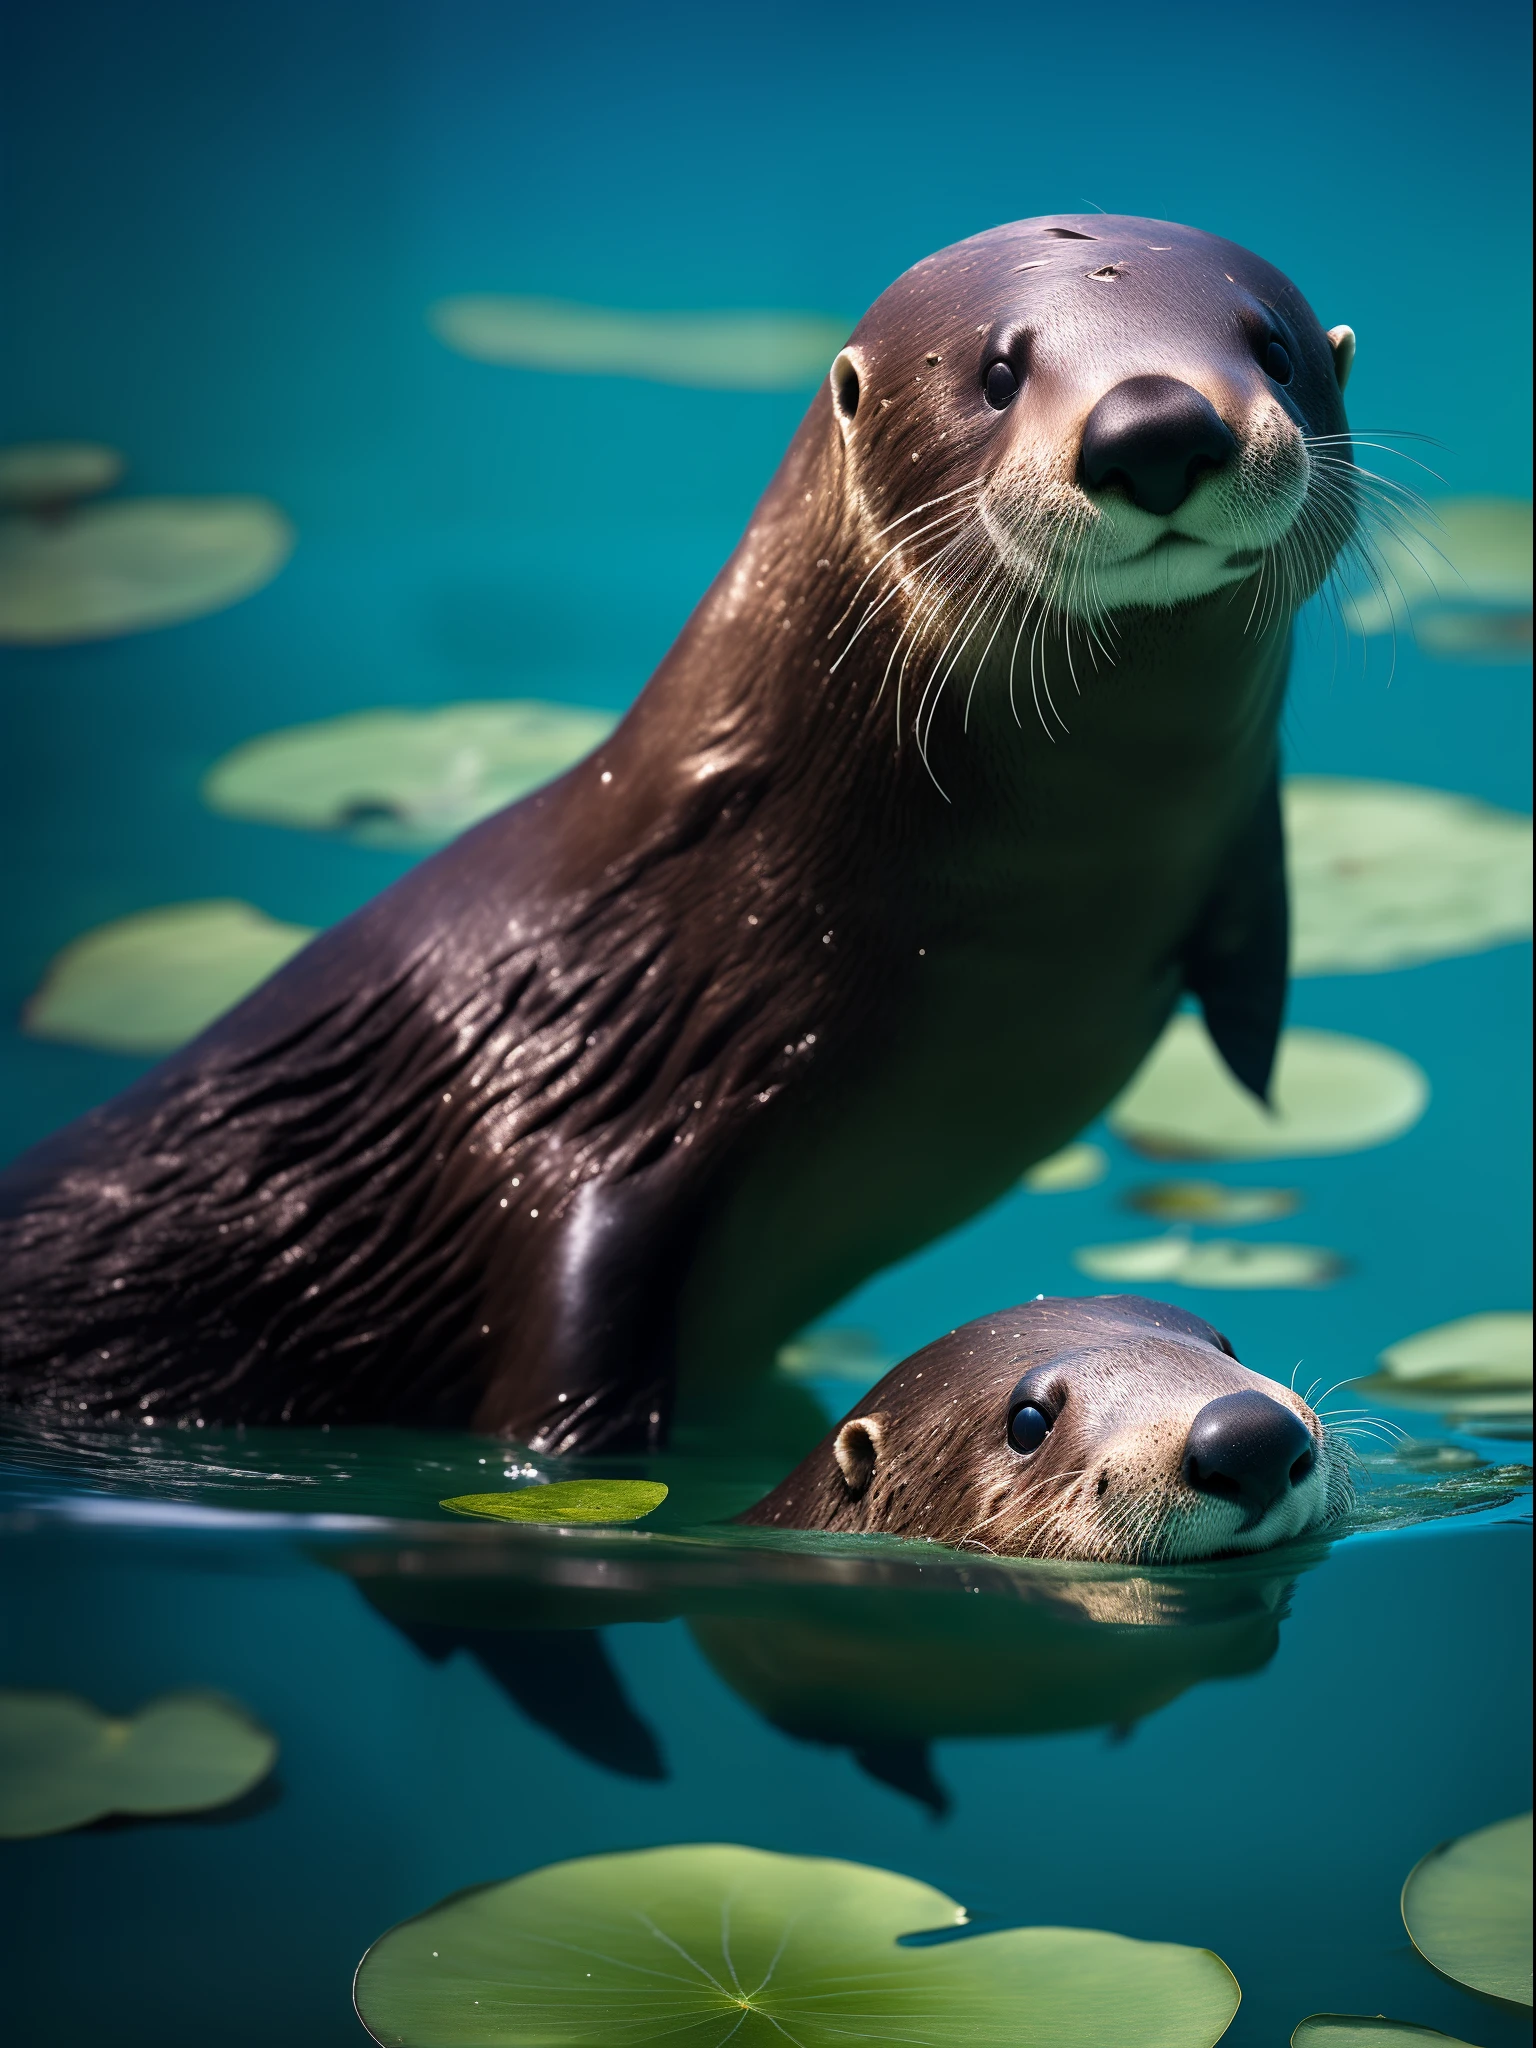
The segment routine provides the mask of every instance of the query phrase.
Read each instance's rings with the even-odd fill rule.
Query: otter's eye
[[[1008,1432],[1009,1442],[1016,1451],[1027,1454],[1039,1448],[1052,1428],[1052,1420],[1041,1408],[1026,1402],[1012,1410],[1009,1415]]]
[[[1012,368],[1006,361],[998,360],[989,367],[984,378],[984,394],[989,405],[999,411],[1004,410],[1016,395],[1019,388],[1018,378]]]
[[[1285,385],[1291,381],[1293,370],[1291,356],[1283,344],[1274,338],[1267,343],[1263,353],[1262,364],[1267,375],[1277,383]]]

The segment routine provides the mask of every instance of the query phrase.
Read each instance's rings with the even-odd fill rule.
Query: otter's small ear
[[[867,1489],[875,1469],[883,1438],[883,1416],[873,1415],[850,1419],[841,1426],[834,1441],[834,1454],[848,1492],[855,1498],[861,1497]]]
[[[1342,393],[1347,385],[1356,352],[1356,336],[1350,327],[1342,325],[1329,330],[1327,337],[1331,346],[1337,383]]]
[[[845,348],[837,357],[832,366],[829,379],[834,410],[845,441],[859,408],[863,381],[863,366],[857,351]]]

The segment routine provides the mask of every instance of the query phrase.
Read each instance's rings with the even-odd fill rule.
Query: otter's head
[[[1268,264],[1226,240],[1168,223],[1110,216],[1058,216],[999,227],[920,262],[876,302],[832,367],[829,393],[869,562],[885,561],[867,589],[905,618],[929,591],[965,592],[977,620],[1075,621],[1111,632],[1115,613],[1181,607],[1252,581],[1245,608],[1258,625],[1282,622],[1325,578],[1355,528],[1356,481],[1342,400],[1355,346],[1347,326],[1325,332],[1295,286]]]
[[[1012,1555],[1167,1563],[1266,1549],[1324,1526],[1343,1512],[1353,1496],[1345,1452],[1297,1394],[1243,1367],[1212,1326],[1174,1307],[1128,1296],[1040,1300],[957,1330],[896,1367],[782,1485],[744,1518],[758,1524],[906,1535]]]

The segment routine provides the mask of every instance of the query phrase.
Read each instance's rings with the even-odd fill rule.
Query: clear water
[[[500,287],[620,305],[859,308],[919,254],[1002,218],[1095,206],[1194,221],[1262,250],[1362,339],[1351,417],[1433,435],[1441,489],[1529,494],[1526,17],[1509,5],[950,14],[912,7],[541,11],[486,4],[57,4],[7,17],[1,440],[91,434],[127,450],[138,490],[267,492],[296,520],[299,550],[268,590],[215,618],[118,641],[3,657],[0,1147],[7,1155],[124,1085],[139,1063],[21,1037],[17,1010],[60,944],[112,916],[188,896],[235,895],[303,924],[335,919],[403,870],[404,858],[212,816],[195,796],[206,765],[253,733],[353,708],[519,693],[620,708],[638,689],[741,528],[805,401],[488,370],[441,349],[421,313],[441,293]],[[1486,1472],[1379,1475],[1381,1512],[1332,1549],[1161,1578],[957,1566],[941,1556],[768,1551],[706,1533],[783,1469],[767,1423],[663,1461],[673,1495],[650,1533],[557,1538],[452,1525],[434,1502],[494,1481],[505,1447],[391,1436],[8,1435],[1,1455],[0,1684],[73,1689],[117,1710],[178,1685],[219,1686],[246,1702],[281,1738],[277,1791],[220,1820],[94,1830],[1,1850],[8,2005],[29,2047],[356,2042],[349,1974],[370,1938],[449,1891],[574,1854],[717,1837],[886,1865],[942,1886],[985,1923],[1074,1922],[1215,1947],[1245,1988],[1232,2043],[1280,2042],[1309,2010],[1384,2011],[1496,2048],[1527,2029],[1430,1974],[1405,1943],[1396,1892],[1424,1849],[1528,1805],[1529,1535]],[[1417,1129],[1381,1151],[1228,1176],[1302,1188],[1306,1237],[1348,1254],[1352,1276],[1325,1291],[1169,1296],[1219,1319],[1253,1364],[1331,1381],[1367,1369],[1383,1343],[1458,1314],[1527,1303],[1527,951],[1507,948],[1404,972],[1299,983],[1292,1017],[1400,1046],[1429,1072],[1435,1096]],[[1323,628],[1302,636],[1286,739],[1292,768],[1416,781],[1529,808],[1529,673],[1344,648]],[[1144,1169],[1103,1133],[1112,1174],[1084,1194],[1012,1197],[839,1309],[894,1355],[999,1302],[1080,1289],[1072,1248],[1139,1231],[1118,1202]],[[750,1702],[749,1653],[795,1641],[860,1643],[870,1679],[850,1697]],[[931,1782],[890,1749],[853,1761],[874,1697],[933,1739]],[[602,1693],[586,1629],[599,1627],[622,1697]],[[1464,1442],[1491,1464],[1529,1457],[1522,1445]]]

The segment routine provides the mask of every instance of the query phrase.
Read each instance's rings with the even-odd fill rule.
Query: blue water
[[[3,655],[0,716],[0,1155],[7,1156],[126,1084],[142,1063],[22,1037],[17,1012],[58,947],[104,920],[172,900],[230,894],[297,923],[329,923],[402,872],[406,858],[213,816],[195,793],[208,764],[244,737],[354,708],[520,694],[621,708],[643,683],[742,528],[806,401],[497,370],[449,354],[422,319],[438,295],[498,288],[632,307],[781,306],[855,315],[911,260],[1000,219],[1092,207],[1189,221],[1259,249],[1361,340],[1349,407],[1355,426],[1423,432],[1435,490],[1530,495],[1528,15],[1512,5],[1049,10],[533,8],[452,0],[54,4],[0,22],[0,441],[90,435],[126,450],[135,491],[267,493],[295,520],[298,550],[266,591],[210,619],[111,642]],[[63,1522],[48,1501],[162,1498],[296,1508],[301,1492],[177,1473],[174,1442],[149,1476],[85,1448],[15,1465],[0,1556],[0,1684],[74,1689],[116,1710],[183,1683],[226,1688],[278,1733],[280,1797],[225,1823],[125,1827],[0,1848],[8,1997],[28,2047],[360,2042],[347,1985],[369,1939],[452,1889],[599,1849],[713,1837],[879,1863],[928,1879],[995,1921],[1070,1921],[1215,1947],[1245,1987],[1232,2043],[1276,2043],[1309,2010],[1385,2011],[1493,2048],[1525,2037],[1518,2023],[1434,1977],[1409,1950],[1395,1908],[1402,1876],[1428,1847],[1528,1805],[1528,1530],[1488,1515],[1348,1539],[1302,1571],[1268,1663],[1190,1686],[1118,1743],[1103,1730],[937,1741],[949,1819],[856,1769],[846,1750],[779,1734],[712,1671],[685,1619],[617,1620],[604,1630],[612,1663],[671,1771],[657,1783],[621,1776],[540,1728],[468,1654],[432,1662],[297,1530]],[[1291,1017],[1401,1047],[1431,1076],[1431,1109],[1408,1137],[1374,1152],[1227,1175],[1300,1187],[1303,1216],[1259,1230],[1344,1251],[1354,1272],[1327,1291],[1169,1295],[1220,1321],[1252,1364],[1342,1379],[1409,1330],[1528,1300],[1529,949],[1510,947],[1399,973],[1300,982]],[[1302,634],[1286,735],[1290,768],[1421,782],[1529,809],[1530,673],[1343,646],[1322,623]],[[1000,1302],[1081,1288],[1073,1247],[1141,1232],[1118,1202],[1144,1168],[1103,1132],[1110,1178],[1083,1194],[1012,1197],[839,1308],[895,1355]],[[371,1451],[375,1512],[401,1465]],[[417,1471],[397,1509],[426,1512]]]

